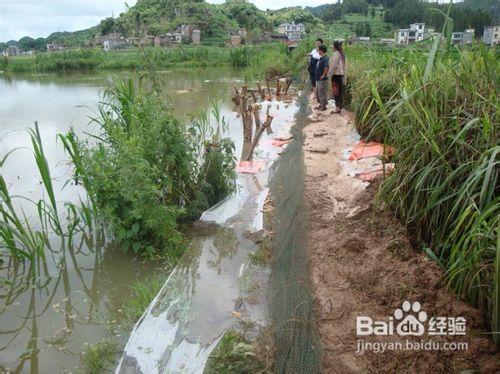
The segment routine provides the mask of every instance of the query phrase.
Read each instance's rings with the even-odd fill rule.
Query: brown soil
[[[312,116],[312,123],[305,128],[306,199],[310,207],[310,225],[308,239],[308,249],[310,253],[313,290],[316,302],[318,322],[323,348],[323,366],[326,373],[347,373],[372,372],[445,373],[471,369],[487,373],[500,372],[499,356],[495,354],[494,344],[486,334],[482,316],[478,310],[460,301],[445,286],[441,269],[423,253],[413,248],[406,231],[390,213],[374,204],[378,182],[368,187],[353,177],[347,175],[341,161],[343,151],[352,145],[353,139],[348,136],[353,133],[348,114],[326,114],[314,112]],[[432,341],[451,342],[468,342],[468,349],[457,351],[395,350],[378,353],[368,350],[358,353],[358,339],[355,328],[357,316],[369,316],[377,320],[388,320],[405,300],[420,302],[428,316],[466,317],[466,336],[432,337]],[[404,340],[396,335],[389,337],[361,337],[365,342],[383,342]]]

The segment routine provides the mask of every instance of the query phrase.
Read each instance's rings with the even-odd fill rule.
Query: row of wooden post
[[[249,90],[247,86],[242,86],[241,92],[236,86],[234,87],[235,93],[233,100],[234,104],[238,107],[238,111],[241,116],[243,127],[243,136],[244,144],[249,146],[249,148],[244,146],[244,152],[248,148],[248,153],[242,155],[242,159],[248,161],[252,160],[254,151],[264,131],[267,131],[268,135],[272,133],[271,125],[273,118],[269,113],[270,109],[270,105],[267,106],[266,119],[264,123],[261,122],[260,114],[261,106],[258,101],[257,94],[258,93],[262,100],[265,100],[265,94],[259,83],[257,90]],[[253,104],[249,102],[251,97],[253,100]],[[255,125],[255,135],[253,130]]]

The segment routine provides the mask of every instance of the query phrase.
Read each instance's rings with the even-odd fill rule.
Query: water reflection
[[[14,372],[21,372],[29,369],[32,372],[54,372],[75,367],[85,342],[94,342],[94,336],[103,336],[103,331],[111,335],[123,334],[125,332],[118,322],[120,316],[116,312],[123,304],[131,280],[143,278],[155,268],[124,254],[116,248],[108,248],[98,245],[89,250],[87,246],[88,238],[82,237],[78,245],[66,248],[63,256],[59,257],[56,265],[59,270],[52,277],[46,267],[39,278],[32,280],[30,265],[15,261],[5,264],[1,270],[4,275],[0,288],[2,304],[0,311],[1,326],[0,333],[0,361]],[[50,356],[58,358],[50,360]]]

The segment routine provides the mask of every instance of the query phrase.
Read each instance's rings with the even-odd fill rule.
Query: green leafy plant
[[[196,218],[205,209],[221,200],[234,189],[234,163],[232,159],[232,142],[222,139],[221,135],[225,128],[219,112],[213,111],[218,122],[209,143],[206,132],[188,130],[186,126],[175,118],[171,111],[160,98],[156,90],[150,92],[128,80],[117,84],[106,92],[98,114],[92,121],[98,125],[100,130],[96,138],[97,142],[80,141],[71,133],[61,138],[75,165],[74,178],[82,183],[106,226],[111,237],[125,249],[148,256],[167,250],[174,251],[183,246],[184,241],[177,225],[184,220]]]

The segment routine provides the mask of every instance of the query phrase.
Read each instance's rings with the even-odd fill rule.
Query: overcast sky
[[[54,31],[75,31],[96,25],[101,19],[124,12],[126,2],[131,6],[135,4],[137,0],[13,0],[0,0],[0,41],[17,40],[23,36],[40,37],[46,37]],[[316,5],[335,2],[327,0],[257,0],[252,2],[262,9],[274,9],[286,6],[307,5]],[[225,0],[214,0],[208,2],[221,3]]]

